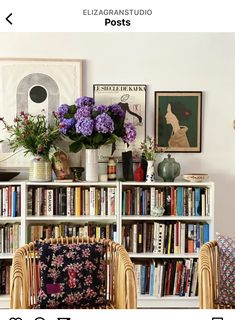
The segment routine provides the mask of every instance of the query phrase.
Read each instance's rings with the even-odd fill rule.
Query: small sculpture
[[[144,168],[143,170],[142,165],[140,162],[134,173],[134,180],[137,182],[143,182],[145,179],[144,172]]]
[[[58,180],[62,180],[69,176],[70,172],[69,162],[69,158],[67,154],[65,152],[61,151],[58,151],[54,153],[52,161],[52,167]]]
[[[163,215],[165,211],[165,209],[161,206],[155,207],[157,206],[155,206],[152,211],[151,214],[153,216],[159,217],[163,216]]]

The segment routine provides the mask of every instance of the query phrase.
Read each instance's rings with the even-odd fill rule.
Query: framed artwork
[[[169,152],[201,152],[202,109],[202,91],[187,91],[183,92],[177,91],[162,91],[160,92],[155,92],[155,138],[159,146],[165,149]]]
[[[60,60],[62,59],[44,59],[22,58],[0,58],[0,116],[4,118],[7,123],[13,123],[14,117],[22,111],[34,114],[38,114],[44,109],[49,121],[51,121],[52,113],[61,103],[73,104],[76,98],[82,95],[82,60],[73,59]],[[1,130],[1,139],[6,139],[0,145],[0,157],[1,165],[5,167],[24,167],[28,166],[28,159],[23,156],[11,156],[12,153],[6,140],[7,136],[5,130]]]
[[[121,141],[116,143],[116,149],[112,156],[116,157],[117,159],[121,161],[122,152],[127,151],[132,151],[133,159],[135,161],[139,161],[141,154],[139,149],[141,141],[145,139],[146,131],[145,121],[146,113],[146,85],[122,84],[93,84],[93,95],[96,104],[100,104],[109,105],[117,103],[122,107],[125,113],[125,122],[129,122],[133,123],[136,127],[137,131],[137,136],[135,141],[130,145],[128,150],[125,144]],[[111,144],[106,146],[102,146],[99,151],[99,162],[106,162],[111,155]]]

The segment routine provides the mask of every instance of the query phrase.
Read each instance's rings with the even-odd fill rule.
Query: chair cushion
[[[219,267],[220,271],[219,278],[219,289],[218,302],[220,305],[224,305],[235,306],[235,249],[235,237],[231,237],[220,235],[222,234],[217,234],[217,240],[219,251]]]
[[[40,276],[40,286],[36,308],[75,308],[100,307],[105,304],[105,262],[103,258],[105,250],[104,245],[100,243],[59,244],[38,243],[37,246],[39,262]]]

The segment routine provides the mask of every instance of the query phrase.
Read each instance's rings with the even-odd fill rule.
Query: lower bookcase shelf
[[[158,298],[147,295],[139,295],[137,298],[137,307],[140,308],[198,308],[198,297],[182,297],[170,296]]]
[[[0,295],[0,306],[1,306],[0,308],[3,309],[5,308],[6,309],[10,308],[10,295]]]

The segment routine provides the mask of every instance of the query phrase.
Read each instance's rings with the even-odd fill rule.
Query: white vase
[[[35,158],[30,161],[29,174],[29,181],[36,182],[47,182],[51,181],[52,177],[52,169],[51,162],[42,158],[43,157],[36,156]]]
[[[155,173],[154,164],[154,160],[147,160],[147,164],[148,164],[147,168],[146,177],[146,182],[154,182],[155,180]]]
[[[98,149],[86,149],[85,158],[85,180],[87,181],[94,182],[98,181]]]

